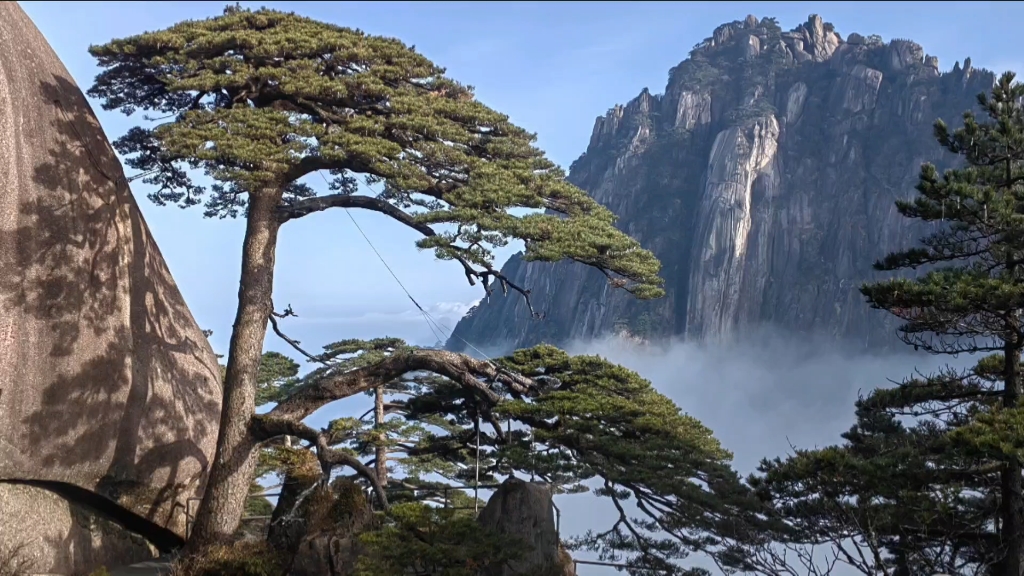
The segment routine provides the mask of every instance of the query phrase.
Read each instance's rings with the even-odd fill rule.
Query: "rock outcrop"
[[[329,489],[309,496],[300,506],[300,512],[285,530],[279,530],[276,535],[272,533],[271,544],[287,558],[291,558],[287,572],[289,576],[351,576],[356,573],[359,557],[365,552],[359,536],[373,525],[374,518],[366,495],[358,485],[347,480],[336,480]],[[285,511],[290,511],[296,501],[293,497],[290,502],[285,502]],[[276,509],[274,522],[281,523]],[[291,494],[297,496],[294,490],[298,486],[293,483]]]
[[[85,97],[39,31],[15,2],[0,3],[0,507],[0,547],[25,544],[40,573],[86,573],[97,565],[130,562],[149,552],[145,546],[129,548],[110,522],[153,528],[154,533],[184,535],[187,500],[199,494],[215,443],[220,405],[219,372],[215,356],[184,302],[132,196],[121,167]],[[30,486],[20,481],[44,481]]]
[[[851,341],[859,346],[886,347],[896,343],[885,313],[869,310],[856,288],[874,277],[872,263],[891,249],[909,244],[925,231],[897,215],[893,201],[913,195],[920,163],[952,164],[932,137],[932,123],[939,117],[956,124],[964,111],[976,107],[976,95],[991,88],[995,75],[966,63],[940,74],[937,59],[912,42],[851,34],[846,42],[817,15],[787,33],[772,19],[749,18],[723,25],[693,49],[688,59],[672,69],[664,95],[652,95],[646,88],[635,99],[597,119],[587,151],[571,166],[569,179],[620,216],[619,225],[662,259],[668,295],[660,301],[638,302],[611,288],[602,274],[573,263],[527,263],[515,255],[502,270],[519,285],[531,289],[534,307],[546,313],[544,320],[532,320],[521,297],[494,293],[459,322],[447,346],[460,351],[467,341],[479,348],[500,349],[592,338],[618,332],[640,337],[679,336],[702,340],[727,340],[761,326]]]
[[[502,567],[498,571],[482,576],[570,576],[574,574],[572,560],[561,547],[552,504],[552,492],[550,486],[544,483],[528,482],[512,477],[504,481],[490,498],[478,517],[478,522],[483,529],[511,538],[525,548],[522,556]]]

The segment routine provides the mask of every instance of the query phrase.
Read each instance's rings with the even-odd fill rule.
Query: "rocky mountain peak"
[[[732,338],[746,328],[764,325],[858,341],[865,346],[887,345],[892,339],[885,317],[865,307],[855,287],[872,276],[873,260],[921,234],[895,213],[894,200],[912,195],[919,165],[926,160],[942,165],[951,162],[933,141],[931,125],[937,117],[953,122],[976,104],[975,95],[992,88],[994,74],[973,68],[968,60],[941,74],[938,60],[913,41],[852,33],[844,40],[832,24],[813,14],[804,22],[785,32],[774,18],[751,16],[719,26],[670,71],[663,95],[653,95],[646,88],[626,105],[615,106],[596,120],[587,151],[571,165],[569,179],[620,216],[618,225],[655,252],[663,262],[669,295],[655,302],[637,302],[613,290],[599,273],[571,264],[530,264],[513,257],[503,269],[510,278],[531,288],[534,306],[547,312],[546,320],[534,322],[517,298],[493,295],[457,326],[451,347],[463,338],[479,346],[522,346],[544,341],[558,344],[609,333],[713,339]]]

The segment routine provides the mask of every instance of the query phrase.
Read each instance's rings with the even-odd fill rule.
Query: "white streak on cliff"
[[[711,122],[711,107],[712,99],[709,91],[683,91],[680,95],[677,106],[675,122],[675,127],[683,130],[692,131]]]
[[[787,127],[795,125],[802,113],[804,104],[808,94],[808,88],[806,84],[802,82],[796,82],[787,93],[786,100],[785,118]]]
[[[734,126],[719,133],[713,144],[706,174],[706,183],[696,220],[698,227],[694,245],[693,266],[691,270],[687,324],[695,331],[692,335],[702,339],[714,339],[728,335],[732,328],[740,302],[744,265],[751,230],[755,182],[760,178],[778,182],[777,158],[779,125],[772,115],[743,126]]]

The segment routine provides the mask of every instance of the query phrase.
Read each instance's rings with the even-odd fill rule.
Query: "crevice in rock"
[[[86,508],[98,516],[116,524],[122,528],[146,539],[162,554],[170,553],[182,547],[185,542],[183,538],[171,530],[153,522],[119,505],[115,502],[94,492],[71,483],[45,480],[0,479],[0,483],[34,487],[46,490],[57,495],[78,506]]]

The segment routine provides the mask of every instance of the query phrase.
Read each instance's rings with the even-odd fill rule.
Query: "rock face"
[[[0,509],[4,523],[0,528],[0,547],[8,549],[21,545],[30,571],[48,574],[88,574],[95,566],[127,565],[153,558],[158,552],[152,545],[139,535],[133,533],[95,513],[87,507],[57,496],[45,489],[24,485],[0,484]],[[42,546],[32,542],[38,538]]]
[[[279,550],[292,558],[288,571],[288,576],[351,576],[355,574],[359,557],[364,551],[358,535],[370,527],[374,519],[366,494],[356,484],[346,481],[334,481],[326,501],[315,502],[317,496],[322,498],[324,494],[314,495],[313,501],[307,500],[304,513],[298,515],[302,520],[290,530],[270,540]],[[292,485],[292,495],[295,496],[296,485]],[[289,511],[293,504],[287,503]]]
[[[948,167],[953,160],[932,138],[932,124],[938,117],[955,124],[965,110],[976,107],[976,95],[992,88],[994,74],[957,63],[949,73],[939,73],[937,60],[913,42],[852,35],[846,42],[817,15],[786,33],[771,19],[750,18],[721,26],[692,51],[689,58],[671,70],[664,95],[653,95],[645,88],[637,98],[597,119],[587,151],[571,166],[569,179],[620,216],[619,225],[662,259],[668,295],[661,300],[640,303],[613,289],[600,273],[572,263],[526,263],[515,255],[502,269],[516,283],[532,290],[533,303],[547,318],[533,321],[518,295],[494,293],[460,321],[448,346],[461,351],[467,341],[478,347],[506,349],[546,342],[557,344],[619,332],[646,338],[671,335],[703,340],[729,340],[760,325],[850,341],[859,346],[886,347],[896,343],[885,314],[868,309],[856,287],[875,276],[870,265],[891,249],[907,245],[926,231],[897,215],[893,201],[912,196],[922,161]]]
[[[16,2],[0,3],[0,505],[0,547],[26,543],[39,571],[56,573],[87,572],[95,565],[137,560],[120,545],[106,545],[107,529],[83,531],[79,512],[110,517],[131,516],[134,521],[184,534],[186,499],[198,495],[216,439],[220,397],[219,371],[213,352],[178,291],[133,198],[120,165],[85,98],[44,38]],[[3,480],[38,480],[71,487],[63,496],[49,490],[7,483]],[[88,506],[74,501],[79,491],[97,497]]]
[[[498,572],[485,576],[569,576],[573,575],[571,559],[561,548],[552,505],[552,493],[549,485],[509,478],[500,485],[479,515],[478,522],[484,528],[513,538],[524,543],[527,551],[523,557],[505,566]]]

